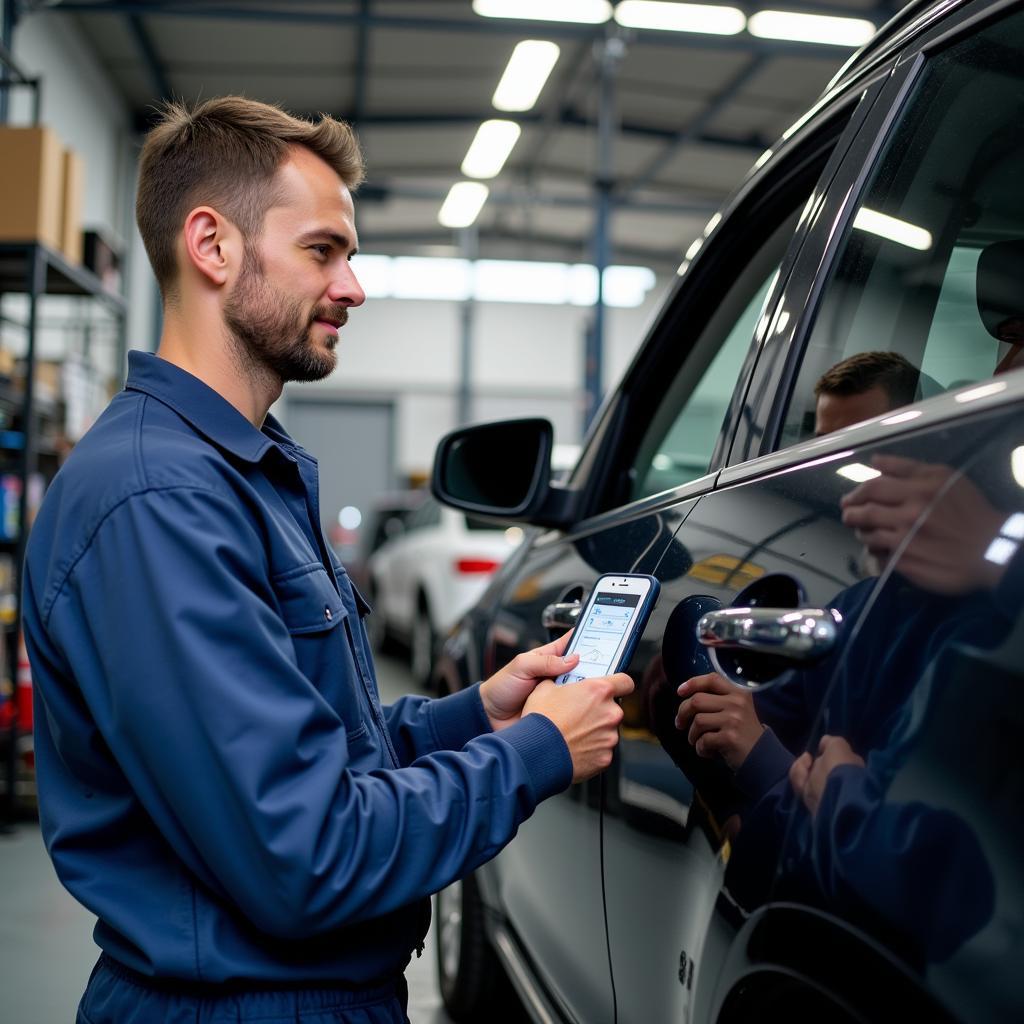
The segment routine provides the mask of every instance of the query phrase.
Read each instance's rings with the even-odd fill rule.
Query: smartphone
[[[636,574],[608,574],[599,578],[578,620],[565,654],[578,653],[581,659],[572,670],[559,676],[554,682],[559,685],[612,674],[626,668],[657,600],[661,585],[653,576]]]

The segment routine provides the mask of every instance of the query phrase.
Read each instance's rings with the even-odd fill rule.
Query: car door
[[[1021,375],[1003,376],[1021,350],[1012,329],[1024,310],[1020,287],[1022,210],[1016,185],[1024,171],[1018,135],[1023,16],[975,3],[908,50],[850,147],[769,318],[728,468],[684,520],[672,544],[691,553],[692,567],[663,590],[661,651],[640,693],[638,740],[646,742],[644,808],[636,807],[637,758],[625,733],[604,822],[605,882],[612,966],[620,1021],[798,1019],[1020,1019],[1020,996],[1010,966],[1020,955],[1019,729],[1017,552],[1024,459],[1020,423]],[[710,667],[693,629],[700,615],[743,600],[787,630],[797,610],[832,607],[842,618],[837,644],[806,661],[722,648],[717,666],[739,683],[769,683],[751,701],[775,759],[753,758],[735,771],[714,756],[702,757],[673,723],[679,682]],[[913,365],[922,402],[898,400],[876,418],[813,438],[818,385],[831,368],[883,351]],[[824,787],[814,813],[789,780],[788,766],[806,749]],[[889,514],[885,545],[855,518]],[[988,697],[957,717],[973,678]],[[963,592],[949,589],[965,562],[971,569]],[[944,565],[950,552],[963,556],[956,572]]]
[[[570,608],[585,598],[602,572],[652,572],[669,588],[691,571],[698,555],[675,538],[699,497],[711,490],[735,424],[734,392],[742,393],[752,367],[752,339],[774,299],[780,269],[807,222],[808,200],[817,184],[831,174],[829,159],[857,104],[853,100],[811,131],[804,147],[788,152],[771,177],[741,192],[728,218],[716,217],[706,233],[707,255],[692,252],[687,274],[624,381],[606,409],[570,485],[588,490],[594,512],[568,533],[551,532],[534,541],[503,577],[503,593],[487,632],[484,675],[520,651],[546,641],[571,626]],[[617,805],[643,821],[666,814],[674,823],[689,800],[689,786],[675,767],[663,788],[651,781],[653,737],[644,727],[641,703],[626,701],[627,718],[620,757],[607,777],[577,786],[541,805],[505,851],[479,874],[505,912],[512,935],[542,983],[555,1013],[570,1021],[610,1020],[613,1010],[602,887],[600,818],[605,785],[614,785]],[[660,641],[672,605],[661,599],[629,668],[641,695],[659,660]]]

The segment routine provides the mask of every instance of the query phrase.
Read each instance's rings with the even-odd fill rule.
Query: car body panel
[[[748,181],[702,241],[618,389],[608,399],[572,477],[582,521],[532,535],[452,635],[443,668],[449,689],[461,686],[548,637],[539,624],[545,606],[586,596],[601,571],[651,572],[663,589],[629,671],[635,680],[613,766],[603,776],[544,803],[510,846],[479,874],[494,919],[562,1020],[744,1022],[781,1016],[841,1021],[891,1019],[1012,1020],[1024,1013],[1024,987],[1017,976],[1024,911],[1022,809],[1024,524],[1024,370],[979,369],[977,380],[916,401],[820,438],[791,438],[795,394],[822,351],[842,350],[843,305],[826,306],[861,211],[891,151],[913,184],[918,165],[892,145],[943,53],[995,25],[971,59],[1019,79],[1019,23],[1001,49],[998,22],[1020,4],[956,2],[917,6],[837,78],[834,89]],[[791,666],[753,697],[759,716],[780,740],[785,763],[840,750],[843,758],[818,793],[784,771],[753,796],[723,764],[697,754],[673,723],[679,682],[713,668],[696,637],[694,614],[780,591],[780,580],[798,596],[782,609],[834,606],[843,617],[838,645],[819,662]],[[797,197],[796,181],[807,188],[737,380],[706,476],[630,502],[626,485],[651,411],[700,344],[700,333],[770,230],[773,200],[779,225]],[[988,180],[986,161],[953,152],[932,190],[936,218],[918,277],[892,277],[908,293],[916,320],[896,304],[886,328],[910,352],[926,350],[949,254],[964,225],[978,251],[1000,239],[1024,239],[1024,209],[1004,182],[983,192],[992,203],[942,207],[944,195],[971,197],[970,183]],[[881,557],[844,519],[844,499],[881,474],[884,483],[928,479],[913,497],[875,502],[902,515],[899,545]],[[1000,92],[1003,111],[980,111],[976,127],[1012,147],[1018,123],[998,124],[1020,89]],[[958,123],[982,74],[949,99],[950,123]],[[972,270],[964,310],[982,299]],[[815,335],[828,316],[839,325],[832,340]],[[918,141],[919,160],[937,135]],[[796,172],[805,156],[816,175]]]

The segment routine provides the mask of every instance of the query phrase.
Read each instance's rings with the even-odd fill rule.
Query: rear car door
[[[649,664],[636,700],[636,733],[625,733],[607,798],[604,842],[609,941],[620,1020],[887,1019],[1020,1019],[1021,994],[1012,970],[1021,953],[1020,563],[1024,431],[1020,427],[1021,374],[1012,370],[1021,349],[1024,208],[1016,184],[1024,174],[1019,128],[1024,83],[1024,16],[975,3],[925,34],[903,54],[888,85],[848,151],[761,335],[761,349],[728,468],[684,520],[671,545],[692,561],[685,574],[665,581],[660,657]],[[714,757],[702,757],[672,723],[678,683],[708,668],[693,628],[699,614],[738,600],[775,611],[782,630],[789,610],[831,606],[843,616],[839,643],[810,661],[722,649],[719,665],[739,682],[772,683],[754,692],[753,707],[775,753],[734,771]],[[883,414],[814,438],[818,385],[828,371],[857,355],[895,352],[915,369],[918,402],[895,398]],[[806,750],[808,771],[791,784],[788,768]]]

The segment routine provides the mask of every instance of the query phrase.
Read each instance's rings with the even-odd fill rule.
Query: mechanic
[[[576,663],[563,657],[566,638],[521,655],[480,685],[439,700],[410,696],[382,709],[362,619],[369,610],[324,540],[319,523],[317,465],[267,412],[287,381],[321,379],[335,367],[338,331],[365,298],[349,263],[357,247],[352,193],[364,175],[358,143],[348,126],[326,117],[312,123],[242,97],[222,97],[195,106],[167,105],[141,153],[136,218],[163,296],[164,325],[157,354],[131,352],[127,385],[70,455],[45,497],[28,546],[24,619],[37,703],[36,760],[43,835],[61,881],[98,919],[95,936],[102,952],[79,1009],[79,1021],[97,1024],[167,1020],[406,1021],[403,969],[429,926],[429,896],[497,854],[541,800],[609,765],[622,713],[616,701],[634,686],[624,674],[559,688],[549,680]]]

